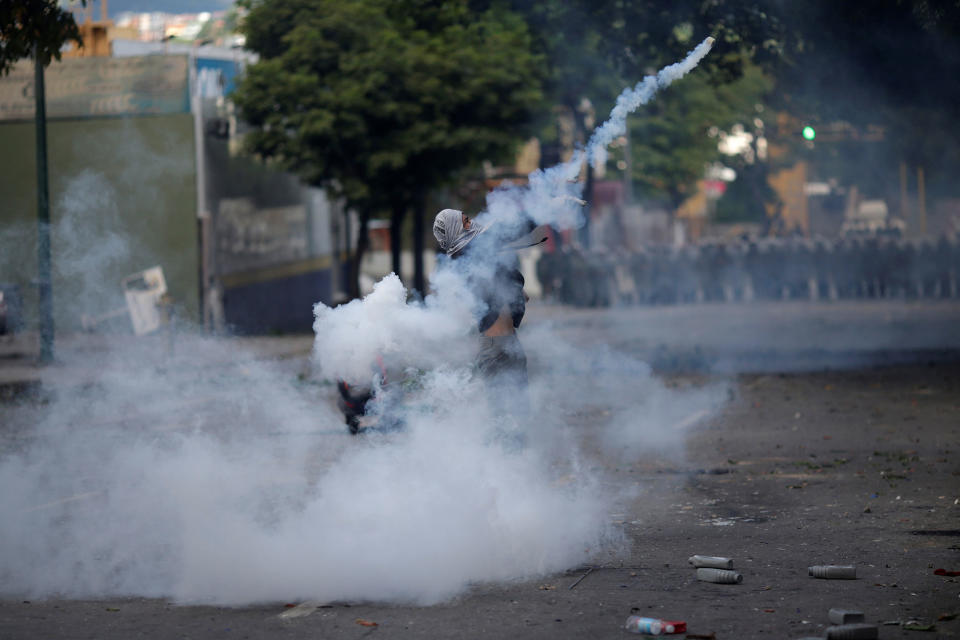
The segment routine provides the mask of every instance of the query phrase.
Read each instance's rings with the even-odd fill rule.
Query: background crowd
[[[960,294],[960,242],[951,236],[917,239],[871,236],[830,239],[788,238],[741,238],[734,241],[710,241],[682,246],[655,246],[635,251],[583,251],[570,244],[541,256],[536,266],[545,299],[580,306],[605,306],[621,304],[672,304],[764,300],[886,298],[926,299],[955,298]]]

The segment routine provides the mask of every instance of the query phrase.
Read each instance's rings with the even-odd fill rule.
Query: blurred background
[[[585,224],[575,229],[550,229],[548,242],[521,254],[529,294],[547,303],[589,307],[878,299],[941,300],[960,296],[960,133],[955,116],[960,99],[960,5],[951,0],[808,1],[752,0],[611,1],[219,0],[90,0],[86,3],[30,0],[0,11],[0,148],[0,332],[7,335],[53,324],[60,331],[150,333],[173,316],[211,331],[258,334],[310,332],[315,302],[334,305],[362,295],[382,276],[396,271],[415,295],[425,295],[436,254],[430,228],[434,212],[449,207],[479,214],[491,189],[525,183],[530,173],[570,158],[608,114],[619,94],[713,35],[716,46],[699,67],[629,117],[628,133],[612,143],[605,166],[583,170]],[[35,43],[39,43],[45,93],[45,147],[39,145]],[[47,163],[49,196],[39,196],[39,161]],[[45,271],[41,252],[48,231],[50,264]],[[44,312],[43,291],[52,291],[52,307]]]

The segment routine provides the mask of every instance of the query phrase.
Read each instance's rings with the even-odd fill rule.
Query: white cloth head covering
[[[462,211],[451,209],[444,209],[436,215],[433,227],[433,233],[441,249],[445,251],[448,255],[452,255],[460,251],[475,237],[483,231],[483,227],[473,222],[469,230],[464,229],[462,219]]]

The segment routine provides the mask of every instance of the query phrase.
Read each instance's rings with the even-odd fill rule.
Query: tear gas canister
[[[829,640],[876,640],[879,634],[877,625],[860,623],[858,624],[847,624],[828,627],[826,630],[826,638]]]
[[[696,568],[712,568],[729,570],[733,568],[733,560],[729,558],[721,557],[697,555],[693,555],[687,561]]]
[[[859,611],[835,608],[831,608],[828,613],[828,617],[830,622],[836,625],[840,625],[856,623],[863,623],[865,619],[863,612]]]
[[[811,577],[826,579],[856,579],[856,567],[853,565],[819,565],[809,567],[808,572]]]
[[[698,580],[715,583],[728,584],[736,584],[741,583],[743,579],[741,574],[736,571],[705,567],[696,569],[696,576]]]

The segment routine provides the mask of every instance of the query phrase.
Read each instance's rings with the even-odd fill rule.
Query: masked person
[[[480,334],[478,354],[475,363],[475,370],[485,381],[490,392],[490,401],[494,411],[500,415],[522,416],[528,414],[527,385],[527,359],[516,333],[525,312],[526,296],[523,291],[524,281],[515,252],[502,247],[497,237],[458,210],[444,209],[436,215],[433,228],[434,235],[440,247],[451,260],[450,266],[463,272],[468,286],[478,300],[477,327]]]

